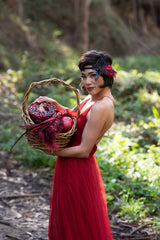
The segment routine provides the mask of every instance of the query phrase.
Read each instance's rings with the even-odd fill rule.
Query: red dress
[[[99,167],[94,155],[97,148],[95,144],[88,158],[70,158],[58,157],[56,163],[54,171],[51,195],[50,204],[49,233],[49,240],[113,240],[112,234],[108,217],[106,198],[105,189]],[[91,107],[90,107],[80,114],[77,123],[77,133],[73,136],[69,146],[75,146],[80,144],[83,130],[87,121],[86,116]],[[82,108],[86,102],[86,101],[79,107]]]

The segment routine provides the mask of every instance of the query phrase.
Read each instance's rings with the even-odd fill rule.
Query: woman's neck
[[[99,100],[103,98],[104,97],[108,96],[112,96],[110,89],[111,88],[104,88],[103,91],[102,91],[95,95],[90,95],[90,97],[91,101],[95,101],[94,102]]]

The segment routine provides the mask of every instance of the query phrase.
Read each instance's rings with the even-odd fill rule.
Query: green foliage
[[[116,64],[115,67],[119,68],[117,79],[115,82],[115,86],[113,90],[113,94],[116,99],[116,112],[115,116],[117,120],[133,121],[137,122],[141,119],[145,119],[150,117],[152,113],[152,106],[155,106],[158,110],[160,107],[160,95],[159,97],[160,89],[160,73],[157,71],[147,71],[143,73],[139,72],[136,70],[131,70],[127,72],[120,69]],[[138,115],[137,113],[138,110]]]
[[[158,111],[154,108],[153,109],[154,116],[150,122],[139,121],[139,125],[134,123],[126,125],[119,124],[115,126],[113,130],[111,130],[108,136],[105,136],[99,145],[99,150],[97,154],[97,158],[100,166],[107,192],[109,192],[108,204],[111,209],[113,206],[118,205],[121,210],[118,214],[125,219],[133,221],[154,215],[159,216],[160,212],[159,206],[160,190],[160,157],[159,132],[160,120]]]
[[[17,88],[18,92],[24,92],[28,89],[29,85],[33,82],[38,82],[38,81],[55,77],[64,80],[69,80],[69,83],[72,83],[73,86],[77,87],[79,83],[79,71],[76,63],[78,62],[78,58],[71,49],[67,48],[67,46],[63,45],[59,42],[58,44],[57,42],[57,49],[61,48],[61,52],[54,53],[54,46],[49,50],[55,54],[53,56],[52,54],[49,58],[47,57],[42,60],[38,60],[33,57],[29,52],[25,51],[21,58],[21,62],[19,68],[21,69],[22,75],[21,79],[17,82]],[[40,87],[38,93],[42,92],[42,94],[48,94],[49,92],[49,88],[43,86],[43,88]],[[37,92],[36,89],[33,89],[33,92]]]
[[[0,43],[0,57],[1,55],[0,62],[0,68],[3,69],[7,69],[11,67],[11,62],[17,63],[18,62],[18,58],[15,56],[14,55],[12,51],[12,53],[2,45]],[[15,67],[17,64],[14,64]]]
[[[139,55],[137,56],[126,56],[122,58],[118,58],[114,61],[118,64],[119,64],[121,69],[125,71],[135,70],[135,68],[138,72],[143,73],[147,71],[151,72],[152,75],[152,71],[158,71],[159,69],[160,56],[159,55],[155,56],[157,55]],[[154,72],[153,73],[154,75]]]
[[[150,56],[146,57],[141,56],[139,57],[127,57],[121,60],[115,59],[115,67],[118,71],[117,79],[115,81],[115,86],[112,92],[116,99],[115,112],[115,124],[105,137],[101,141],[96,156],[100,167],[106,190],[109,209],[116,211],[118,216],[124,219],[132,222],[137,220],[155,216],[155,222],[160,213],[159,203],[160,195],[160,115],[159,111],[160,107],[160,73],[156,70],[159,69],[159,57],[154,57]]]

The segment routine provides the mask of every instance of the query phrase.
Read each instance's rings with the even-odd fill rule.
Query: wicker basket
[[[22,104],[22,116],[26,126],[34,124],[34,123],[30,117],[28,111],[26,111],[26,103],[28,99],[30,93],[33,87],[44,84],[57,82],[74,91],[76,95],[77,103],[77,109],[78,109],[76,118],[73,119],[73,125],[71,129],[68,132],[62,133],[57,134],[56,138],[56,142],[58,145],[60,149],[61,149],[67,146],[72,136],[76,131],[76,126],[77,120],[79,116],[80,112],[80,105],[79,94],[78,89],[75,88],[61,80],[56,78],[50,78],[52,79],[48,79],[37,82],[32,82],[28,90],[25,95],[24,100]],[[34,148],[42,150],[48,152],[48,149],[42,141],[37,141],[35,138],[35,133],[30,134],[30,132],[27,136],[28,143]],[[27,126],[26,129],[27,131]]]

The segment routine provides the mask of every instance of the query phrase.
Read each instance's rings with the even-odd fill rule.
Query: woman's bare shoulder
[[[102,111],[104,111],[114,109],[114,98],[112,99],[113,98],[104,97],[104,98],[96,102],[95,103],[92,108],[97,111],[97,110]]]
[[[88,119],[103,122],[104,120],[104,122],[109,121],[113,121],[114,115],[114,105],[111,101],[107,101],[101,100],[103,101],[97,101],[92,107],[90,112],[88,116]]]

